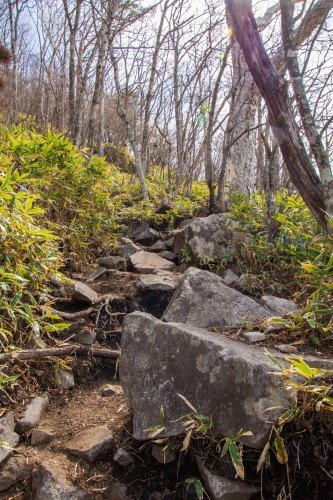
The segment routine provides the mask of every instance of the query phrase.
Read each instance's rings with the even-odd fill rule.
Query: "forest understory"
[[[332,0],[228,0],[222,1],[162,0],[151,5],[148,1],[90,0],[0,0],[0,497],[9,500],[191,500],[333,500],[333,178],[331,162],[333,146]]]

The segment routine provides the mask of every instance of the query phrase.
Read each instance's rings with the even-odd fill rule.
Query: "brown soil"
[[[92,495],[92,498],[98,500],[109,499],[115,483],[126,485],[129,500],[176,500],[196,498],[192,490],[187,488],[186,479],[198,474],[195,463],[190,453],[185,457],[165,466],[157,462],[151,455],[151,444],[135,442],[131,435],[132,415],[119,383],[100,376],[92,377],[81,386],[76,387],[70,391],[51,390],[49,405],[38,426],[53,431],[57,437],[47,446],[31,447],[29,435],[14,452],[25,456],[27,461],[37,467],[40,463],[54,464],[59,467],[70,481]],[[64,451],[66,445],[73,436],[83,430],[105,424],[111,431],[114,437],[114,446],[110,453],[91,464],[72,456]],[[0,494],[0,500],[34,500],[31,496],[31,483],[19,484]],[[112,457],[118,447],[125,447],[134,457],[134,464],[124,468],[114,462]],[[108,397],[101,396],[101,389],[105,383],[112,383],[119,393]]]

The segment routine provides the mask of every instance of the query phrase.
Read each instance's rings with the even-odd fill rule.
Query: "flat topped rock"
[[[139,280],[137,283],[138,288],[143,291],[174,291],[181,279],[183,275],[170,272],[162,272],[157,274],[145,274],[141,275]]]
[[[74,289],[73,296],[74,299],[80,302],[86,303],[90,305],[94,304],[98,299],[98,294],[90,287],[84,283],[80,282],[81,281],[76,281],[74,285]]]
[[[225,285],[222,278],[210,272],[201,270],[196,268],[189,268],[185,273],[183,278],[173,295],[169,304],[162,318],[163,321],[172,322],[188,323],[200,327],[213,327],[234,326],[248,320],[257,320],[269,315],[268,311],[252,299],[238,291]]]
[[[254,448],[260,448],[266,444],[271,428],[271,422],[276,422],[285,407],[289,406],[293,397],[287,390],[281,378],[273,374],[274,366],[264,351],[254,346],[235,341],[222,335],[188,325],[176,323],[165,323],[146,313],[136,312],[126,316],[123,323],[120,366],[120,379],[124,392],[134,410],[133,433],[134,439],[143,440],[149,438],[146,429],[157,424],[160,418],[159,414],[161,406],[165,409],[166,428],[158,437],[168,437],[182,434],[184,430],[180,417],[190,411],[178,394],[185,396],[199,413],[212,418],[215,433],[230,437],[242,429],[251,431],[254,435],[241,437],[241,441]],[[275,407],[268,413],[264,410]]]
[[[91,283],[99,278],[101,278],[105,274],[107,270],[105,267],[100,267],[100,266],[91,271],[86,275],[86,281],[90,283]]]
[[[103,267],[107,269],[117,269],[121,271],[126,271],[126,261],[124,257],[120,256],[105,256],[107,257],[103,257],[99,258],[97,262],[98,262],[99,266]]]
[[[144,251],[140,251],[131,256],[130,260],[134,268],[139,272],[145,274],[151,274],[154,270],[159,269],[169,271],[175,270],[176,267],[174,263],[167,260],[153,253],[148,252]]]
[[[66,450],[73,455],[84,459],[90,462],[95,460],[109,451],[113,443],[113,437],[110,430],[107,426],[99,426],[87,429],[77,434],[67,445]]]

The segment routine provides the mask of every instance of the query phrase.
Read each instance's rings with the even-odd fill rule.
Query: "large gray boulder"
[[[241,438],[243,442],[252,447],[261,449],[267,441],[271,428],[271,422],[276,422],[283,409],[291,404],[291,397],[284,386],[281,378],[272,374],[274,367],[265,352],[255,347],[232,340],[222,335],[184,324],[165,323],[146,313],[136,312],[126,316],[123,325],[120,366],[120,380],[125,393],[134,411],[133,434],[135,439],[142,440],[149,438],[146,429],[160,423],[160,407],[164,408],[166,423],[165,431],[159,437],[179,435],[184,431],[181,421],[176,420],[190,411],[178,394],[184,395],[200,413],[212,418],[215,433],[231,437],[242,428],[247,431],[251,431],[254,435]],[[276,408],[266,413],[266,408]]]
[[[234,223],[228,218],[228,214],[214,214],[207,217],[197,218],[184,227],[181,231],[177,232],[174,237],[174,252],[180,254],[186,250],[189,254],[193,263],[198,264],[209,259],[218,260],[223,258],[234,249],[232,242],[235,238],[235,234],[233,229]]]
[[[268,311],[259,304],[249,297],[236,290],[225,285],[223,279],[213,273],[195,268],[189,268],[185,273],[181,281],[173,295],[169,304],[162,318],[162,321],[187,323],[201,327],[211,327],[234,326],[246,320],[257,320],[269,315]]]

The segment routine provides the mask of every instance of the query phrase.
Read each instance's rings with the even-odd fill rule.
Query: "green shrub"
[[[157,167],[152,169],[147,179],[150,201],[143,201],[139,184],[135,176],[122,171],[117,167],[96,156],[89,157],[84,151],[79,151],[67,137],[50,131],[44,134],[31,128],[13,127],[1,129],[0,162],[14,165],[16,170],[34,180],[29,189],[38,196],[38,203],[44,210],[44,224],[52,222],[54,230],[60,239],[65,262],[72,268],[80,269],[96,258],[96,252],[106,252],[114,242],[117,234],[126,230],[129,225],[145,220],[157,227],[171,227],[182,218],[190,216],[200,210],[208,193],[202,182],[194,186],[192,198],[178,196],[173,201],[173,209],[165,214],[155,214],[156,207],[164,200],[170,197],[167,180],[159,177]]]
[[[40,335],[49,328],[57,330],[57,326],[49,324],[48,318],[41,316],[38,311],[40,304],[38,297],[45,282],[58,269],[61,262],[59,256],[57,238],[51,231],[40,225],[43,215],[43,210],[36,205],[37,197],[27,192],[31,181],[26,174],[21,174],[17,171],[12,172],[12,168],[2,162],[2,172],[0,172],[0,342],[3,347],[13,344],[24,343],[33,335]]]

